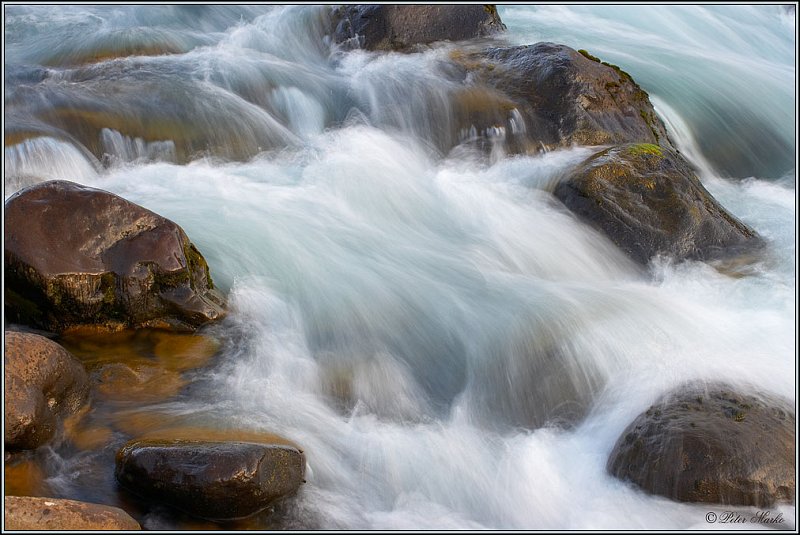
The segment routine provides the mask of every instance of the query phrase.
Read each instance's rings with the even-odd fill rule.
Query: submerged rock
[[[483,426],[502,432],[517,428],[536,429],[544,426],[569,428],[575,425],[585,417],[596,395],[602,388],[606,380],[602,370],[588,362],[582,362],[579,350],[567,342],[571,334],[553,325],[546,326],[541,319],[521,313],[504,331],[501,339],[491,346],[476,367],[467,398],[471,413]]]
[[[5,528],[11,530],[43,530],[47,531],[62,530],[141,530],[140,525],[129,515],[119,508],[108,506],[71,500],[39,497],[6,496],[4,500],[4,520]]]
[[[36,334],[5,331],[4,377],[5,381],[4,426],[4,440],[7,448],[33,449],[45,443],[55,435],[58,418],[76,412],[88,397],[89,382],[88,377],[81,363],[60,345]]]
[[[607,470],[614,476],[634,483],[649,493],[661,495],[677,501],[716,503],[765,507],[777,501],[792,502],[795,492],[795,416],[788,401],[769,396],[745,394],[728,385],[687,385],[664,397],[635,419],[621,435],[608,459]]]
[[[55,331],[83,325],[93,325],[109,328],[151,326],[190,330],[224,316],[223,297],[214,287],[206,261],[179,226],[173,222],[111,193],[65,181],[49,181],[22,190],[7,200],[5,225],[6,313],[9,320]]]
[[[524,130],[532,149],[543,146],[548,149],[561,146],[618,144],[634,142],[652,143],[672,149],[665,127],[656,114],[647,94],[627,73],[616,66],[603,62],[584,51],[579,52],[564,45],[543,42],[531,45],[502,48],[491,48],[482,52],[454,55],[453,60],[471,74],[470,83],[487,85],[499,91],[513,102],[525,122]],[[486,126],[476,125],[479,130]]]
[[[505,29],[494,5],[348,5],[335,9],[332,16],[334,42],[351,44],[369,50],[406,50],[415,45],[423,45],[438,41],[449,40],[454,41],[486,36]]]
[[[94,397],[102,401],[148,403],[163,401],[178,394],[190,381],[185,372],[204,366],[218,351],[221,345],[214,339],[201,334],[165,331],[160,329],[132,329],[113,332],[92,332],[88,329],[73,329],[60,338],[60,342],[84,363],[91,372],[90,376],[94,384]]]
[[[7,142],[13,143],[36,136],[47,136],[70,143],[106,165],[119,161],[167,161],[183,163],[207,156],[240,161],[249,159],[265,150],[297,145],[301,140],[275,117],[270,98],[271,91],[255,90],[243,81],[223,91],[215,85],[195,78],[189,70],[141,56],[126,59],[86,64],[60,71],[58,76],[45,78],[39,82],[18,85],[6,102],[6,131],[12,135]]]
[[[205,518],[235,518],[247,516],[257,512],[279,497],[295,492],[304,481],[305,457],[301,451],[288,445],[264,444],[248,442],[220,442],[214,441],[145,439],[129,442],[117,454],[115,475],[120,484],[127,489],[150,499],[160,500],[184,511]]]
[[[598,152],[579,166],[569,178],[556,185],[554,195],[579,217],[603,233],[637,262],[645,264],[656,255],[665,255],[679,260],[686,259],[712,260],[756,249],[762,242],[755,232],[724,209],[703,186],[688,163],[675,151],[650,144],[630,144]]]

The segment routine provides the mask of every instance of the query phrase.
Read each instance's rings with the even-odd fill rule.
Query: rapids
[[[214,281],[229,295],[230,315],[207,332],[220,341],[220,351],[171,397],[117,405],[94,416],[98,426],[112,429],[116,446],[124,435],[114,423],[132,417],[178,418],[184,423],[274,432],[302,446],[308,459],[307,482],[295,496],[238,528],[412,529],[704,529],[706,512],[724,508],[679,503],[645,494],[605,473],[606,459],[623,428],[661,394],[688,379],[725,380],[795,399],[796,305],[795,15],[793,6],[499,6],[511,45],[549,40],[584,49],[625,69],[649,93],[678,147],[698,168],[705,185],[723,205],[769,241],[761,261],[733,277],[701,262],[653,262],[645,271],[633,264],[607,240],[572,217],[548,192],[562,175],[593,152],[584,146],[527,156],[507,156],[502,133],[456,131],[451,100],[458,89],[442,65],[459,44],[440,44],[417,54],[340,52],[325,39],[325,9],[293,6],[152,6],[5,7],[5,196],[40,180],[63,178],[117,193],[180,224],[208,261]],[[41,483],[58,496],[120,504],[112,481],[113,447],[51,448],[41,454]],[[140,519],[148,529],[192,528],[192,522],[155,507]],[[495,145],[488,156],[475,148],[481,133]],[[774,508],[795,528],[795,506]]]

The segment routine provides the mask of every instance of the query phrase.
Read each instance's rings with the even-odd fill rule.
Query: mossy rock
[[[576,145],[606,145],[630,143],[646,143],[668,148],[674,148],[663,123],[656,114],[647,94],[628,73],[617,66],[600,60],[585,50],[577,51],[564,45],[544,42],[531,45],[488,49],[483,51],[453,55],[451,59],[472,75],[469,83],[491,87],[513,103],[525,121],[524,129],[529,143],[517,143],[521,146],[543,147],[548,149]]]
[[[177,224],[111,193],[65,181],[51,181],[38,184],[20,191],[6,201],[5,250],[6,285],[7,291],[5,302],[7,317],[12,321],[58,332],[86,325],[97,326],[111,330],[127,327],[151,326],[182,330],[191,330],[224,316],[224,298],[214,287],[206,261]]]
[[[778,502],[792,502],[795,494],[795,417],[791,404],[786,400],[769,395],[746,392],[727,384],[692,384],[683,386],[663,397],[635,419],[621,434],[608,460],[607,469],[614,477],[634,483],[645,491],[679,501],[769,507]]]
[[[656,144],[643,143],[623,145],[600,151],[579,165],[568,178],[555,186],[554,194],[571,211],[606,236],[637,262],[646,264],[659,254],[678,260],[690,259],[711,260],[730,258],[752,252],[763,246],[763,242],[754,231],[723,208],[703,186],[690,166],[677,152]]]

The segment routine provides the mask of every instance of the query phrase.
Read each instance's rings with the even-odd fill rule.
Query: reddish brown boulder
[[[151,326],[190,330],[223,316],[223,297],[214,287],[206,261],[177,224],[144,208],[111,193],[65,181],[49,181],[22,190],[6,201],[5,229],[6,311],[9,320],[55,331],[83,325],[96,325],[109,328]]]
[[[6,496],[4,502],[4,520],[5,528],[11,530],[33,530],[37,531],[76,530],[141,530],[140,525],[129,515],[119,508],[71,500],[39,497]]]
[[[36,334],[6,331],[4,363],[5,395],[4,414],[5,418],[4,439],[6,447],[18,449],[33,449],[50,440],[55,434],[59,417],[75,412],[88,397],[89,379],[81,363],[60,345]]]

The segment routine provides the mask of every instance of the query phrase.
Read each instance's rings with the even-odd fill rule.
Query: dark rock
[[[118,452],[116,462],[116,478],[123,487],[146,498],[160,500],[192,514],[206,518],[236,518],[250,515],[264,508],[273,500],[296,491],[303,481],[306,459],[301,451],[288,445],[262,444],[247,442],[231,442],[147,439],[129,442]]]
[[[47,531],[64,530],[141,530],[140,525],[129,515],[119,508],[108,506],[71,500],[39,497],[6,496],[4,500],[4,520],[5,528],[11,530],[42,530]]]
[[[34,449],[54,437],[59,417],[75,412],[87,399],[89,384],[88,376],[81,363],[60,345],[36,334],[5,331],[4,377],[5,381],[4,428],[4,440],[7,448]]]
[[[454,41],[486,36],[506,28],[501,21],[494,5],[350,5],[335,9],[332,16],[334,41],[338,43],[350,43],[369,50],[406,50],[415,45],[423,45],[438,41],[449,40]]]
[[[703,186],[688,163],[674,151],[649,144],[631,144],[598,152],[580,165],[570,178],[557,184],[553,194],[574,213],[607,236],[636,261],[645,264],[656,255],[666,255],[679,260],[684,259],[712,260],[755,249],[763,243],[756,233],[725,210]]]
[[[627,73],[616,66],[603,62],[584,51],[579,52],[567,46],[544,42],[533,45],[490,49],[479,52],[452,54],[452,59],[470,74],[470,84],[492,87],[512,102],[526,124],[512,126],[510,113],[505,113],[507,130],[525,131],[528,151],[574,145],[598,145],[640,142],[657,144],[667,148],[673,148],[662,121],[657,117],[647,94]],[[491,125],[476,124],[479,131]]]
[[[616,477],[633,482],[649,493],[661,495],[677,501],[714,503],[767,507],[778,501],[792,502],[795,492],[795,414],[787,401],[768,396],[744,394],[727,385],[692,385],[685,386],[663,398],[637,417],[620,436],[608,460],[607,471]]]
[[[83,325],[95,325],[107,328],[150,326],[190,330],[223,316],[223,298],[214,287],[206,261],[177,224],[111,193],[65,181],[49,181],[20,191],[6,201],[5,237],[6,317],[14,321],[55,331]]]

